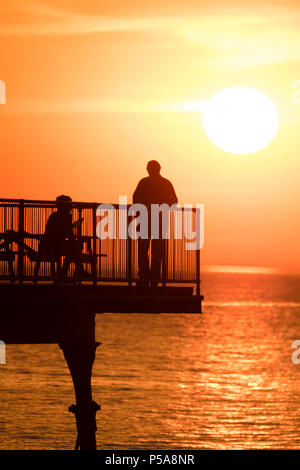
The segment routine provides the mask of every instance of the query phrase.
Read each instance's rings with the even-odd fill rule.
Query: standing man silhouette
[[[150,247],[151,235],[151,204],[167,204],[171,206],[178,203],[178,199],[174,190],[173,186],[170,181],[160,175],[161,166],[156,160],[150,160],[147,165],[147,169],[149,176],[140,181],[133,195],[133,203],[143,204],[147,207],[148,213],[148,235],[147,239],[138,238],[138,257],[139,277],[144,285],[148,285],[149,279],[152,286],[156,286],[161,276],[161,268],[164,251],[164,241],[162,238],[162,221],[160,216],[159,238],[151,241],[151,268],[150,270],[148,252]]]

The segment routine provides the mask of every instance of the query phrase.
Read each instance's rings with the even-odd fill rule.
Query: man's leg
[[[75,262],[75,276],[79,276],[87,274],[84,269],[82,264],[79,260],[82,250],[82,244],[77,240],[66,240],[64,243],[63,250],[65,257],[61,271],[61,276],[63,277],[67,276],[68,272],[71,262]]]
[[[66,255],[63,262],[62,268],[60,272],[60,277],[66,277],[68,273],[71,261],[68,255]]]
[[[142,279],[148,279],[149,277],[149,259],[148,252],[150,243],[150,239],[138,239],[138,258],[139,278]]]
[[[80,260],[83,248],[83,243],[77,240],[73,240],[71,245],[72,255],[75,259],[75,276],[81,277],[90,276],[90,273],[84,269],[83,263]]]
[[[151,243],[151,274],[152,284],[155,285],[161,280],[161,268],[163,257],[164,250],[163,249],[165,241],[166,240],[160,239],[153,239]]]
[[[66,277],[68,273],[70,266],[70,265],[74,258],[75,252],[77,255],[76,244],[77,243],[72,240],[65,240],[60,243],[59,250],[59,251],[64,257],[64,259],[62,267],[60,273],[60,277]]]

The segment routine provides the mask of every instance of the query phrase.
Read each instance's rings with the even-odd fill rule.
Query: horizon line
[[[262,266],[240,265],[205,265],[201,266],[201,273],[220,273],[243,274],[291,274],[300,275],[300,270],[296,268],[288,267],[272,267]]]

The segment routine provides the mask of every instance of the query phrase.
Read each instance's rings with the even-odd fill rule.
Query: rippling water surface
[[[204,315],[171,315],[105,314],[97,316],[97,339],[103,343],[98,349],[93,374],[94,397],[103,407],[97,415],[98,429],[97,437],[99,449],[207,449],[300,448],[300,366],[293,365],[291,360],[293,340],[300,339],[300,278],[296,276],[241,274],[207,274],[203,276],[202,288],[205,295]],[[7,350],[7,365],[0,367],[0,449],[72,449],[76,439],[74,417],[66,410],[74,401],[72,383],[60,349],[54,345],[8,345]]]

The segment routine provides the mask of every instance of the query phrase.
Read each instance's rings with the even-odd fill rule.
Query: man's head
[[[60,212],[68,213],[71,211],[72,205],[71,207],[72,198],[69,196],[63,195],[61,195],[57,197],[56,200],[57,207]]]
[[[147,166],[147,170],[149,174],[149,176],[156,176],[160,174],[161,167],[159,163],[157,161],[153,160],[152,160],[148,162]]]

